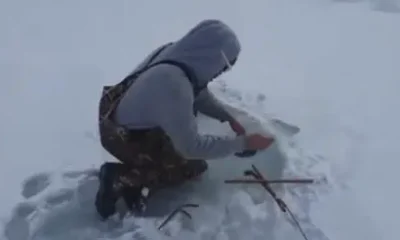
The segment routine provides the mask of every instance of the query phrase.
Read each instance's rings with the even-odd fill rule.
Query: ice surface
[[[23,184],[23,196],[27,199],[14,208],[11,218],[5,226],[5,235],[9,240],[38,239],[84,239],[105,237],[116,239],[123,239],[139,235],[146,239],[152,239],[153,235],[177,237],[181,238],[190,237],[190,239],[215,238],[222,234],[226,234],[231,239],[240,239],[249,234],[255,237],[261,237],[274,232],[272,228],[265,232],[265,225],[274,226],[279,217],[274,209],[274,203],[266,201],[268,195],[259,187],[248,187],[237,185],[224,185],[223,180],[243,177],[243,172],[253,163],[267,176],[273,179],[282,179],[286,158],[278,147],[279,142],[264,152],[260,152],[254,157],[250,159],[230,158],[210,161],[210,171],[199,180],[175,189],[166,189],[158,194],[150,201],[146,219],[128,216],[122,221],[117,218],[106,223],[101,222],[97,217],[93,203],[98,184],[96,169],[88,169],[80,172],[68,171],[53,174],[41,173],[28,178]],[[199,209],[189,209],[194,219],[188,219],[183,215],[177,217],[160,231],[156,229],[166,217],[170,213],[178,206],[189,202],[200,204]],[[217,132],[228,134],[229,129],[226,125],[202,116],[199,120],[199,124],[203,132]],[[298,133],[299,129],[279,121],[272,122],[282,130],[282,136],[290,137]],[[231,110],[247,128],[261,131],[262,125],[256,125],[255,120],[240,114]],[[143,231],[145,225],[149,230]],[[279,188],[275,187],[276,191],[281,192]]]
[[[302,239],[299,234],[260,187],[222,184],[223,179],[240,176],[253,162],[269,177],[315,177],[324,179],[323,184],[306,186],[290,185],[278,189],[280,194],[300,219],[310,239],[371,239],[398,240],[398,220],[400,195],[397,190],[398,158],[400,151],[397,145],[400,117],[398,112],[400,81],[400,27],[399,0],[317,0],[194,1],[173,0],[167,1],[50,1],[2,0],[0,4],[0,106],[2,110],[0,130],[1,181],[0,230],[7,240],[42,239],[169,239],[223,239]],[[110,158],[101,149],[97,139],[97,103],[102,85],[114,83],[122,78],[152,49],[163,43],[177,38],[203,18],[219,18],[227,22],[237,31],[243,46],[243,51],[234,69],[212,84],[212,90],[237,113],[250,132],[262,129],[278,138],[278,144],[250,159],[229,158],[210,162],[211,168],[201,181],[186,185],[177,192],[167,190],[154,204],[163,200],[168,210],[180,202],[195,201],[202,206],[198,209],[190,209],[193,219],[178,216],[161,231],[155,229],[163,219],[143,219],[129,218],[102,223],[94,215],[93,200],[97,184],[94,172],[103,161]],[[228,133],[229,127],[206,118],[200,118],[201,131]],[[154,214],[163,215],[162,208],[153,208]]]

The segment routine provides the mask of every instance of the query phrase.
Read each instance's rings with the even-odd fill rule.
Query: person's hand
[[[247,150],[262,150],[268,148],[274,141],[274,139],[270,137],[266,137],[259,134],[252,134],[247,136],[246,135],[245,141]]]
[[[246,131],[244,127],[237,121],[235,120],[233,120],[229,122],[229,124],[232,130],[238,135],[245,135]]]
[[[235,153],[235,156],[242,158],[244,158],[253,157],[257,152],[257,150],[262,150],[268,148],[274,141],[274,139],[269,137],[265,137],[259,134],[252,134],[245,137],[245,147],[246,149],[242,152]]]

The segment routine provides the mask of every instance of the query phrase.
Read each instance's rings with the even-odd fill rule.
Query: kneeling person
[[[177,185],[204,173],[208,167],[205,160],[221,158],[246,150],[257,150],[267,148],[273,140],[257,134],[246,136],[244,128],[227,112],[207,88],[207,84],[233,65],[238,57],[240,50],[240,44],[234,32],[223,22],[216,20],[206,20],[201,22],[178,41],[166,44],[155,50],[138,66],[136,70],[117,85],[104,87],[99,109],[99,127],[102,146],[122,163],[105,163],[100,168],[100,185],[96,198],[96,207],[98,212],[104,219],[114,214],[117,199],[122,197],[132,211],[143,212],[147,198],[157,189]],[[227,121],[238,135],[237,137],[227,137],[199,134],[195,117],[197,111],[223,122]]]

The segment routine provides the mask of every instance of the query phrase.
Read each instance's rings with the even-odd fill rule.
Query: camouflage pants
[[[200,175],[207,170],[207,163],[203,160],[187,160],[180,156],[174,149],[167,136],[159,129],[151,129],[153,130],[139,131],[115,132],[109,135],[109,138],[103,140],[103,145],[106,149],[126,166],[124,172],[120,175],[126,184],[133,186],[144,186],[153,189],[179,184]]]
[[[126,183],[132,186],[138,186],[147,187],[153,189],[178,184],[197,176],[206,171],[208,167],[206,161],[202,160],[186,160],[180,154],[176,152],[168,136],[164,133],[162,129],[157,128],[146,130],[133,131],[117,125],[113,120],[113,116],[116,106],[126,90],[128,86],[124,81],[114,86],[106,86],[103,88],[102,97],[99,104],[99,127],[101,142],[102,146],[113,156],[123,163],[123,172],[121,172],[121,179]]]

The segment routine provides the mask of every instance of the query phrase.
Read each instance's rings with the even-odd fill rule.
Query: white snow
[[[337,0],[323,0],[185,1],[181,0],[159,1],[98,1],[5,0],[0,2],[0,106],[2,110],[0,130],[0,156],[2,165],[0,169],[0,229],[3,239],[13,240],[34,239],[161,239],[244,239],[303,239],[260,186],[224,185],[223,179],[239,177],[253,163],[271,178],[288,177],[311,177],[327,179],[323,184],[306,186],[288,185],[278,193],[300,219],[310,239],[371,239],[398,240],[398,220],[400,195],[397,190],[396,179],[400,149],[397,145],[400,117],[398,112],[400,81],[400,0],[353,1]],[[179,203],[194,202],[201,204],[198,209],[188,209],[194,218],[177,217],[160,232],[156,229],[163,219],[135,219],[129,216],[122,222],[117,219],[108,223],[99,223],[92,206],[97,184],[96,178],[90,175],[108,156],[102,151],[97,139],[97,107],[101,86],[118,82],[150,51],[164,42],[176,39],[203,18],[220,18],[235,29],[243,45],[243,51],[234,69],[212,84],[212,88],[225,103],[229,104],[250,131],[263,131],[276,135],[279,143],[250,159],[229,158],[210,162],[211,169],[202,180],[183,187],[178,193],[169,191],[161,202],[169,209]],[[228,126],[202,117],[199,121],[202,132],[231,133]]]

